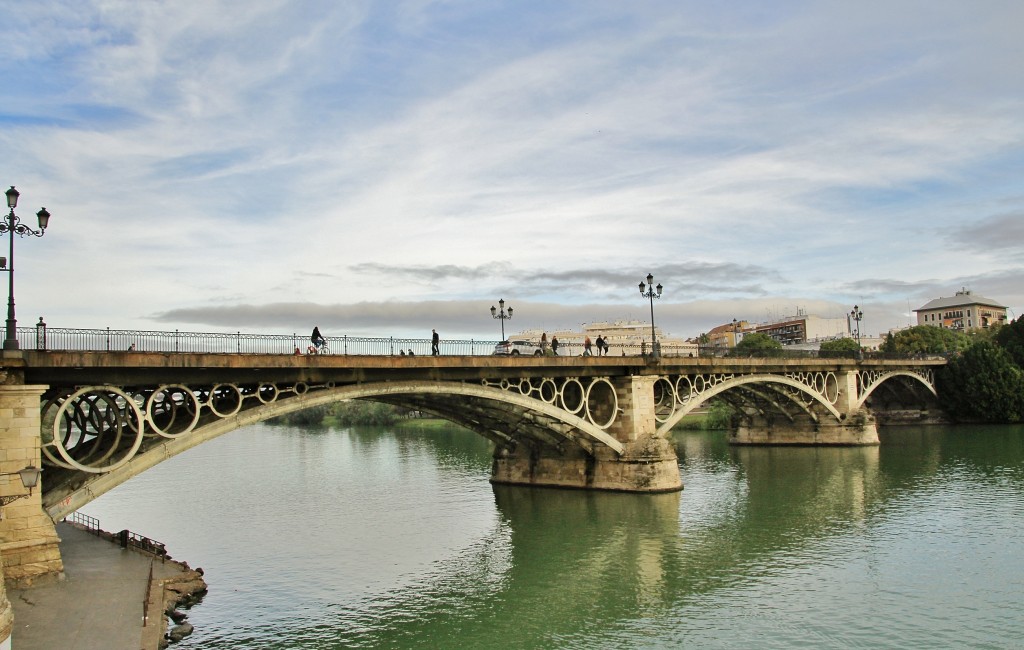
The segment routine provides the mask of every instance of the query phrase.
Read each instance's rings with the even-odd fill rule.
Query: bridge
[[[446,418],[494,442],[491,481],[502,484],[658,493],[682,489],[677,458],[669,433],[682,418],[714,398],[730,403],[738,415],[729,436],[733,444],[823,445],[873,445],[879,442],[876,423],[897,419],[923,421],[937,418],[934,372],[945,360],[777,358],[762,359],[619,356],[591,357],[396,356],[380,354],[310,356],[275,353],[49,350],[4,351],[0,387],[0,473],[15,472],[30,463],[44,468],[40,489],[4,507],[0,531],[0,548],[6,579],[23,582],[61,570],[53,523],[109,490],[166,459],[240,427],[299,410],[343,400],[373,400]]]

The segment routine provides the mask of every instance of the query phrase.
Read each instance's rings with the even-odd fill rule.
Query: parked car
[[[506,340],[496,345],[493,355],[508,355],[512,356],[527,355],[541,356],[543,352],[538,343],[523,340]]]

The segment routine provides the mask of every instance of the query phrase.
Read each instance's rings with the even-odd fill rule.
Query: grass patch
[[[683,417],[673,428],[673,430],[702,430],[707,428],[706,423],[708,417],[708,413],[692,413]]]
[[[433,431],[459,426],[447,420],[439,418],[408,418],[398,420],[392,424],[395,429],[399,429],[425,431]]]

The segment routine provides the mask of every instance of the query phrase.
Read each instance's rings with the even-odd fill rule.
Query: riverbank
[[[201,570],[193,570],[187,564],[134,549],[121,548],[109,533],[95,534],[78,525],[62,522],[56,525],[64,567],[64,579],[49,584],[23,589],[9,589],[7,593],[14,615],[12,645],[19,650],[90,650],[133,649],[154,650],[165,646],[168,623],[168,614],[206,589]]]

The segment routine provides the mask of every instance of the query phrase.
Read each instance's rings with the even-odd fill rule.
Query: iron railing
[[[64,521],[74,524],[83,528],[87,531],[98,536],[107,538],[120,544],[123,549],[132,546],[157,557],[166,558],[167,554],[165,544],[125,529],[115,533],[109,533],[101,529],[99,519],[87,515],[79,511],[75,511],[67,516]]]
[[[17,330],[20,347],[24,349],[55,350],[174,352],[189,353],[281,354],[306,353],[310,344],[309,336],[297,334],[278,334],[202,332],[129,330],[125,329],[33,328],[25,327]],[[366,355],[397,355],[412,352],[416,355],[428,355],[432,352],[430,339],[391,337],[359,337],[343,335],[325,338],[331,354]],[[475,355],[492,354],[497,340],[442,340],[439,346],[442,355]]]
[[[48,327],[41,323],[35,327],[17,327],[17,336],[21,349],[99,351],[135,351],[173,353],[277,354],[306,354],[311,344],[308,335],[243,333],[129,330],[125,329],[92,329]],[[431,355],[431,340],[426,338],[376,337],[342,336],[325,337],[331,355]],[[661,357],[698,357],[854,358],[856,353],[821,353],[817,350],[784,349],[750,354],[738,353],[735,349],[701,345],[696,350],[692,344],[682,345],[659,343]],[[439,347],[440,354],[468,356],[492,355],[499,340],[441,340]],[[650,352],[649,344],[611,344],[606,356],[647,356]],[[584,354],[584,346],[578,342],[559,342],[558,356],[578,357]],[[940,358],[944,355],[895,355],[864,351],[862,358]],[[596,344],[591,353],[597,356]]]
[[[98,536],[103,532],[100,528],[100,523],[98,519],[84,514],[78,511],[76,511],[65,517],[65,521],[67,521],[79,525],[87,531]]]

